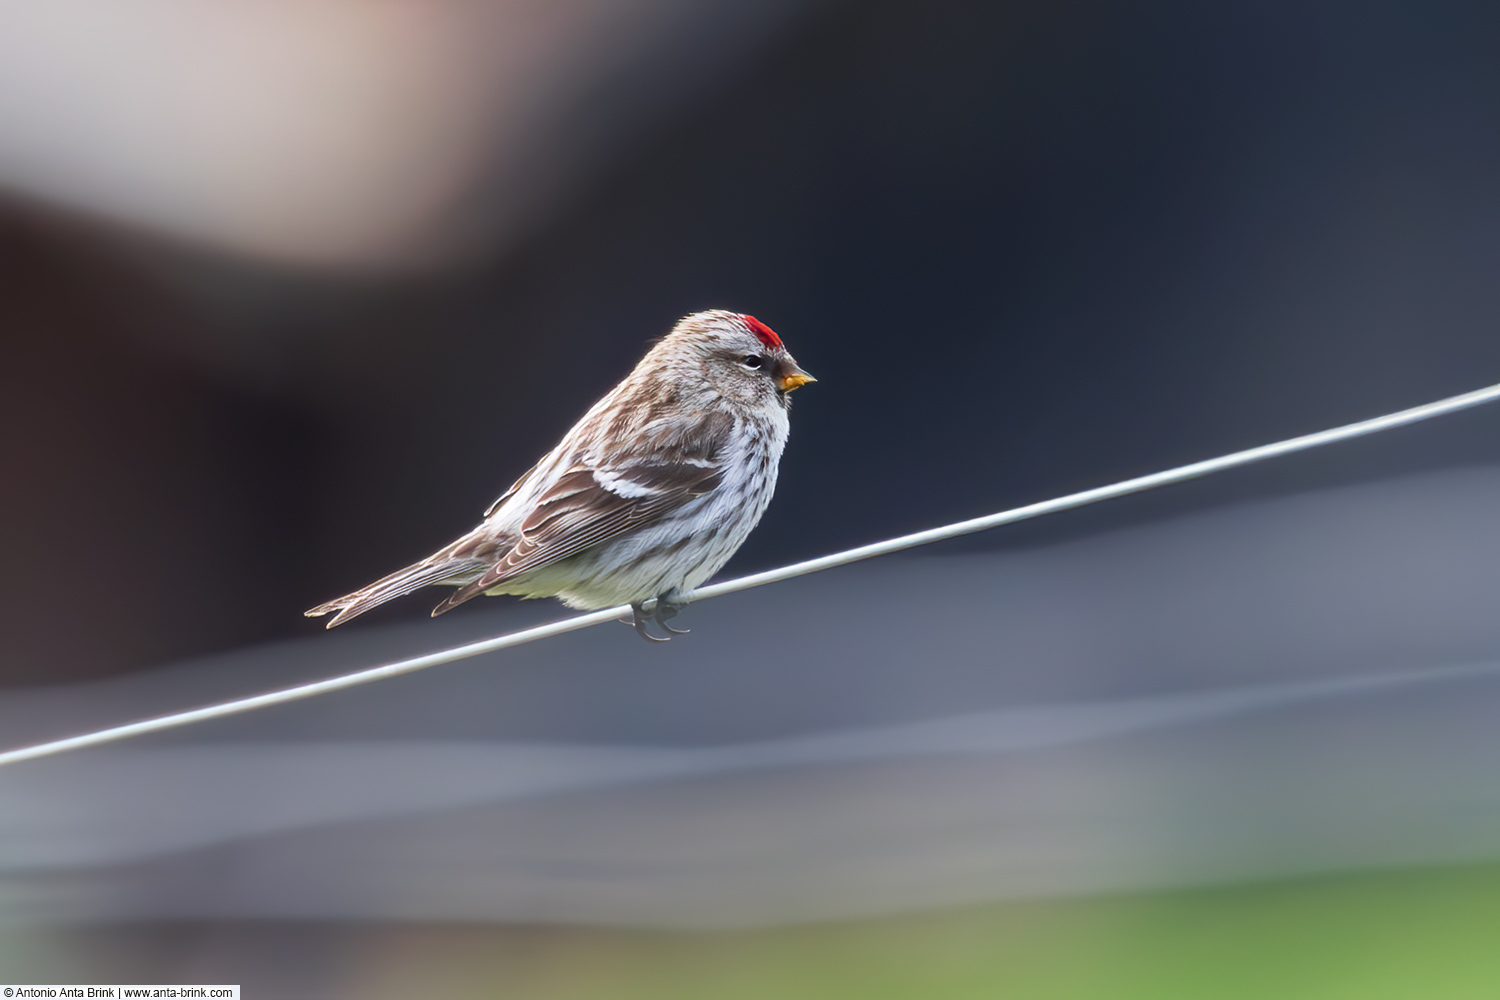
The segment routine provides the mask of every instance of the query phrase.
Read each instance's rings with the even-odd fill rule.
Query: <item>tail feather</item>
[[[465,583],[454,593],[449,596],[432,610],[431,616],[436,617],[478,596],[490,587],[494,586],[499,580],[492,580],[482,586],[478,585],[486,578],[482,576]]]
[[[304,612],[306,617],[317,617],[338,612],[325,626],[332,628],[373,608],[428,585],[450,582],[463,583],[482,573],[488,565],[487,561],[475,559],[445,559],[440,561],[423,561],[402,569],[349,594]]]

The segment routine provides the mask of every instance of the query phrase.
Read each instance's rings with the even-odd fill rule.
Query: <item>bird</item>
[[[584,414],[559,443],[489,506],[478,526],[426,558],[305,613],[309,617],[333,615],[326,627],[335,627],[375,607],[431,584],[457,588],[431,612],[434,618],[482,594],[556,599],[572,608],[588,610],[630,605],[632,626],[644,639],[661,642],[688,631],[667,625],[699,586],[726,563],[760,520],[772,497],[789,428],[790,392],[816,380],[801,368],[772,328],[750,315],[715,308],[685,316],[649,349],[632,371]],[[654,636],[649,621],[670,634]]]

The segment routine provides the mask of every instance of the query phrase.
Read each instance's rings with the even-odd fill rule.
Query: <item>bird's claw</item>
[[[674,603],[659,597],[654,608],[653,617],[657,624],[670,633],[678,635],[687,634],[692,630],[689,629],[676,629],[667,624],[668,620],[676,616],[683,605]]]
[[[645,626],[645,620],[639,620],[634,623],[634,627],[636,631],[642,638],[652,642],[666,642],[670,641],[671,636],[657,636],[650,633]]]
[[[670,636],[657,636],[652,634],[647,630],[646,626],[649,621],[655,620],[655,612],[648,614],[644,609],[642,603],[631,603],[632,619],[626,624],[631,624],[635,630],[643,639],[654,642],[663,642],[670,641]]]
[[[651,612],[645,612],[644,602],[631,603],[632,616],[630,620],[621,619],[622,623],[630,624],[643,639],[654,642],[670,641],[671,636],[657,636],[650,633],[646,627],[647,623],[653,621],[666,631],[675,635],[689,634],[690,630],[673,628],[667,624],[666,620],[676,616],[681,606],[667,601],[658,597]]]

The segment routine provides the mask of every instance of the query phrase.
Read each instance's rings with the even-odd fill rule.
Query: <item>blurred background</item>
[[[408,598],[329,634],[300,611],[416,559],[461,532],[682,314],[710,307],[754,312],[821,381],[799,394],[776,502],[728,572],[747,572],[1359,419],[1500,381],[1500,8],[1458,2],[1311,3],[581,0],[52,0],[0,6],[0,733],[6,748],[308,680],[562,616],[551,602],[482,601],[430,622],[428,598]],[[703,604],[685,613],[693,634],[660,649],[609,626],[320,699],[0,771],[0,980],[239,983],[254,997],[396,997],[437,986],[505,997],[1491,997],[1500,991],[1500,640],[1500,411],[1485,410]]]

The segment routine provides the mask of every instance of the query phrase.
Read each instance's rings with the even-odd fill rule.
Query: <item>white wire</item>
[[[1213,473],[1418,422],[1500,399],[1499,384],[1379,417],[1254,448],[1042,502],[883,541],[702,588],[693,594],[694,601],[720,596],[1035,517],[1209,475]],[[34,759],[302,699],[408,673],[612,621],[631,611],[621,606],[312,683],[140,721],[54,741],[0,752],[0,766]]]

